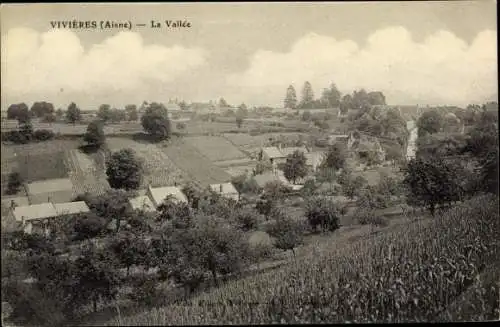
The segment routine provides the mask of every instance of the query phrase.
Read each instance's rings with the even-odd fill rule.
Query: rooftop
[[[308,153],[307,149],[304,147],[285,147],[287,148],[283,148],[279,151],[285,156],[287,156],[292,154],[296,151],[297,151],[301,152],[305,154]]]
[[[89,212],[90,210],[86,203],[83,201],[78,201],[74,202],[58,203],[53,204],[58,215],[73,214],[75,214]]]
[[[153,211],[155,211],[155,207],[154,205],[148,196],[144,195],[133,198],[128,201],[134,210]]]
[[[187,198],[178,187],[174,186],[169,186],[171,187],[163,187],[153,188],[149,187],[149,191],[151,195],[151,200],[153,204],[153,205],[158,206],[170,195],[174,197],[177,201],[184,202],[188,202]]]
[[[228,194],[238,194],[238,192],[232,183],[223,183],[221,184],[211,184],[210,186],[211,190],[217,193]],[[221,188],[222,186],[222,190],[221,192]]]
[[[25,206],[21,206],[14,208],[14,216],[16,220],[20,222],[24,219],[25,220],[29,220],[42,219],[54,217],[58,215],[54,206],[52,203],[44,203],[40,204]]]
[[[265,153],[267,157],[272,158],[282,158],[287,157],[276,147],[265,147],[263,148],[262,149],[263,153]]]

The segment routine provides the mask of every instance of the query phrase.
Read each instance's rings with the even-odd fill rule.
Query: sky
[[[384,92],[388,104],[434,105],[438,104],[463,105],[498,99],[496,1],[474,1],[389,2],[231,3],[23,4],[1,4],[1,95],[2,111],[12,103],[24,102],[30,105],[35,101],[48,101],[63,109],[73,101],[83,109],[96,109],[102,102],[120,108],[130,103],[139,104],[145,101],[167,102],[170,98],[189,102],[215,100],[224,97],[229,104],[282,106],[287,86],[294,85],[299,98],[305,80],[310,82],[317,98],[333,81],[344,94],[360,88]],[[131,21],[133,29],[53,29],[51,21]],[[150,28],[151,21],[185,20],[191,23],[191,28]],[[135,27],[142,22],[146,27]]]

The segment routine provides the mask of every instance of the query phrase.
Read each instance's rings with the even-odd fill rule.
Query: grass
[[[47,153],[37,153],[30,155],[18,155],[19,172],[25,182],[29,182],[50,179],[63,178],[68,177],[68,172],[65,163],[65,155],[63,151]]]
[[[476,286],[475,279],[491,265],[498,264],[500,256],[500,220],[498,214],[498,199],[490,197],[480,197],[459,206],[434,219],[419,219],[384,233],[380,233],[353,243],[344,244],[333,235],[312,253],[309,249],[303,257],[299,252],[297,262],[281,269],[231,282],[197,297],[186,303],[173,304],[112,323],[121,325],[224,324],[351,322],[415,322],[448,320],[442,314],[450,309],[458,313],[462,308],[451,305],[472,286],[482,307],[476,307],[476,312],[466,317],[471,320],[486,319],[497,319],[493,306],[498,305],[499,287]]]
[[[206,156],[209,160],[214,161],[221,161],[237,159],[243,159],[247,156],[243,153],[230,142],[226,139],[222,137],[216,136],[205,136],[203,137],[188,137],[185,139],[186,143],[196,148],[202,155]]]

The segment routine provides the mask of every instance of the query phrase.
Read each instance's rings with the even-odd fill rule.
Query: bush
[[[33,139],[36,140],[41,141],[45,141],[53,139],[55,137],[55,133],[53,131],[45,129],[42,129],[34,131],[33,135]]]
[[[134,291],[129,295],[130,299],[139,304],[144,304],[148,306],[154,305],[158,300],[160,293],[157,288],[157,282],[154,278],[147,277],[146,278],[139,280],[137,284],[134,288]]]
[[[360,225],[366,225],[370,224],[374,226],[377,226],[384,227],[388,225],[388,222],[386,218],[376,213],[372,210],[364,209],[363,209],[356,211],[355,218]]]
[[[258,216],[260,215],[254,210],[244,209],[240,209],[235,215],[236,225],[237,223],[238,228],[244,231],[248,231],[251,230],[256,229],[259,221]]]
[[[311,226],[314,231],[316,231],[319,226],[323,232],[328,231],[333,231],[339,228],[340,226],[339,220],[341,213],[338,205],[331,200],[324,197],[314,197],[309,199],[306,205],[306,217],[310,226]]]

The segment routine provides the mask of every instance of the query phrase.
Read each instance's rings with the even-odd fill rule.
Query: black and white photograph
[[[85,3],[4,3],[0,5],[1,62],[1,275],[2,325],[10,327],[315,324],[474,322],[500,322],[500,254],[497,17],[496,0],[465,1],[261,2]]]

